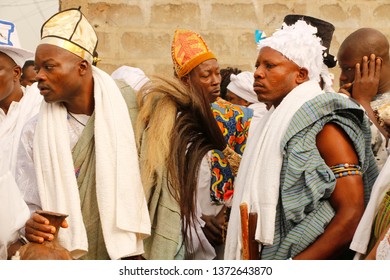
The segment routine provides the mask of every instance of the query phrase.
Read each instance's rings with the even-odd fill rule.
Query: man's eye
[[[340,69],[344,72],[349,72],[354,70],[354,67],[344,67]]]

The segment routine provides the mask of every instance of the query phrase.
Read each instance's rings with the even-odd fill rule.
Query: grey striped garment
[[[371,148],[371,136],[368,119],[362,109],[352,100],[334,93],[324,93],[304,104],[293,117],[282,142],[283,160],[280,182],[280,193],[276,216],[274,244],[269,246],[264,246],[261,259],[285,259],[296,256],[310,245],[323,233],[325,228],[336,214],[328,200],[335,187],[336,181],[334,174],[322,159],[316,146],[316,135],[321,131],[325,124],[332,122],[338,124],[349,136],[353,143],[359,159],[359,164],[362,168],[365,196],[365,203],[367,204],[373,184],[378,174],[378,169]]]

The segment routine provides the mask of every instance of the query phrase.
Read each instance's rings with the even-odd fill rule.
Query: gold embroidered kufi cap
[[[177,76],[180,78],[188,74],[190,71],[203,62],[210,59],[216,59],[215,55],[210,51],[205,42],[200,35],[190,30],[185,30],[179,29],[175,31],[171,51],[172,58]]]
[[[41,39],[40,44],[49,44],[57,46],[67,50],[71,52],[92,64],[95,59],[93,55],[95,53],[98,41],[97,36],[95,31],[84,15],[83,15],[79,9],[72,8],[67,10],[62,11],[54,15],[44,23],[41,29]]]

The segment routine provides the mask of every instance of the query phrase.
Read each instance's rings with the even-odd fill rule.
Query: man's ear
[[[84,75],[91,66],[90,65],[86,60],[81,60],[79,63],[79,70],[81,75]]]
[[[298,84],[302,84],[302,83],[307,81],[308,79],[308,70],[306,68],[302,67],[300,67],[299,70],[298,74],[296,78],[296,80]]]
[[[21,81],[20,80],[22,74],[22,70],[20,66],[16,65],[15,67],[14,65],[13,72],[13,76],[15,81],[17,80]]]

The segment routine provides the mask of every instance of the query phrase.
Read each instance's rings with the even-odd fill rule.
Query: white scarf
[[[269,245],[273,243],[275,228],[275,222],[276,208],[279,196],[280,176],[283,158],[283,154],[281,148],[281,141],[291,120],[295,113],[304,103],[322,93],[318,83],[314,81],[308,81],[294,88],[283,100],[276,109],[272,108],[263,116],[250,138],[248,138],[247,146],[240,165],[235,185],[231,214],[229,222],[225,251],[225,259],[241,259],[242,240],[241,233],[239,205],[245,201],[248,205],[249,212],[258,212],[258,218],[255,239],[262,244]]]
[[[150,234],[150,221],[140,176],[137,153],[132,125],[130,121],[127,107],[118,87],[110,76],[97,68],[93,66],[95,109],[96,182],[97,199],[106,248],[111,259],[118,259],[124,257],[143,253],[143,239]],[[70,251],[75,258],[82,256],[88,249],[88,245],[86,232],[82,217],[78,187],[75,175],[67,128],[67,109],[60,103],[43,103],[41,109],[34,139],[34,160],[36,168],[38,186],[42,209],[69,214],[68,220],[69,228],[59,231],[59,238],[62,245]]]
[[[13,109],[9,111],[4,121],[0,123],[0,147],[1,151],[0,170],[0,197],[1,201],[0,206],[0,259],[7,259],[7,245],[17,239],[18,235],[18,230],[22,228],[30,215],[27,205],[24,201],[14,178],[15,174],[16,153],[22,129],[25,123],[33,116],[38,113],[42,98],[35,83],[25,90],[23,88],[23,97]]]
[[[9,162],[9,167],[13,176],[15,176],[15,168],[18,146],[21,133],[24,126],[27,121],[38,113],[42,98],[37,87],[37,83],[35,83],[25,89],[22,86],[23,96],[16,106],[8,112],[7,116],[4,121],[0,123],[0,138],[1,160]]]
[[[30,216],[30,212],[26,203],[25,203],[13,176],[10,171],[4,171],[0,176],[0,226],[0,260],[7,259],[7,248],[9,244],[15,241],[18,237],[18,232],[25,224],[25,223]],[[5,161],[0,161],[0,167],[2,171],[8,169],[8,165]]]
[[[367,247],[369,243],[371,234],[372,226],[380,205],[383,199],[385,194],[390,188],[390,158],[388,158],[373,186],[368,204],[363,215],[355,232],[350,248],[351,249],[357,252],[355,259],[358,259],[362,257],[361,255],[367,254]]]

